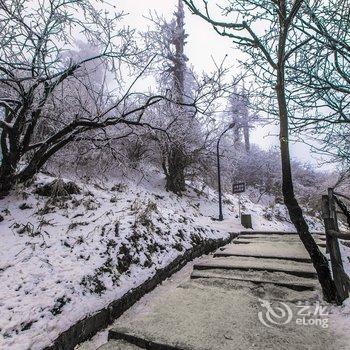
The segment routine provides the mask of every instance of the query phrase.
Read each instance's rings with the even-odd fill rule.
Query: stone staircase
[[[220,249],[214,253],[213,257],[202,261],[194,265],[194,270],[190,278],[215,278],[230,279],[238,281],[248,281],[257,284],[262,284],[266,283],[279,285],[297,290],[314,290],[318,285],[316,272],[312,266],[310,257],[302,244],[297,234],[285,232],[278,233],[254,232],[254,235],[247,232],[242,232],[232,243]],[[315,234],[314,237],[321,250],[325,249],[325,242],[321,234]]]
[[[316,327],[305,328],[288,325],[283,328],[263,328],[257,319],[260,299],[267,299],[277,303],[281,301],[290,305],[291,309],[296,309],[296,301],[316,300],[320,294],[316,272],[305,249],[296,233],[288,232],[248,232],[243,232],[228,245],[219,249],[209,257],[204,257],[194,264],[192,273],[189,280],[181,284],[162,299],[156,301],[147,312],[136,317],[124,316],[117,320],[109,332],[109,342],[101,347],[100,350],[137,349],[219,350],[274,349],[318,349],[328,347],[333,350],[331,338],[325,331]],[[325,237],[321,234],[314,234],[315,239],[321,250],[325,250]],[[310,335],[313,340],[309,343],[304,339],[309,339]]]

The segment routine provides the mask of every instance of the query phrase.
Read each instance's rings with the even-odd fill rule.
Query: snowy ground
[[[62,200],[54,200],[34,193],[37,187],[52,181],[50,177],[41,175],[32,187],[23,189],[0,201],[2,221],[0,227],[2,242],[0,260],[0,282],[2,287],[0,291],[0,349],[41,349],[51,343],[59,334],[84,317],[101,309],[153,275],[157,268],[164,267],[186,249],[206,238],[227,237],[229,232],[242,230],[238,217],[238,197],[230,195],[224,196],[225,220],[220,222],[210,219],[217,216],[216,192],[208,188],[202,189],[195,185],[181,198],[164,191],[162,182],[155,173],[155,180],[136,185],[132,183],[88,184],[78,183],[81,193]],[[292,226],[287,217],[285,208],[281,205],[254,204],[247,196],[242,196],[242,212],[252,214],[254,230],[291,230]],[[320,222],[310,218],[311,230],[321,230]]]

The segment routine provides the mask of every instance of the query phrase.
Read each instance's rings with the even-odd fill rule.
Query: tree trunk
[[[277,82],[276,89],[279,109],[280,131],[280,146],[282,166],[282,190],[284,201],[289,213],[291,219],[303,244],[308,252],[315,268],[322,288],[325,300],[329,302],[338,302],[334,282],[332,278],[327,259],[320,251],[314,239],[310,233],[309,228],[306,222],[301,209],[295,196],[292,175],[289,145],[289,127],[287,105],[285,93],[285,84],[284,49],[285,38],[280,37],[279,52],[279,58],[277,68]]]
[[[177,118],[182,124],[186,124],[188,122],[186,108],[180,105],[184,103],[185,97],[185,86],[186,64],[187,59],[184,53],[185,41],[186,36],[184,26],[184,16],[185,18],[184,6],[182,0],[178,0],[178,8],[176,14],[176,36],[174,41],[175,47],[175,54],[173,60],[173,72],[174,94],[174,99],[179,105],[176,112],[178,114]],[[187,160],[183,150],[184,144],[179,145],[177,141],[171,142],[163,163],[163,168],[166,178],[166,190],[174,193],[180,196],[184,190],[185,192],[185,169],[187,165]]]
[[[13,188],[16,183],[25,183],[33,178],[40,169],[34,168],[28,166],[24,168],[21,172],[16,174],[16,170],[17,166],[11,165],[3,161],[2,165],[0,167],[0,198],[6,197]]]
[[[20,158],[20,154],[19,154],[17,146],[12,144],[11,148],[15,149],[15,151],[7,150],[6,140],[2,146],[2,157],[0,168],[0,199],[8,195],[10,191],[13,187],[16,181],[15,174]]]
[[[167,159],[163,163],[163,168],[166,178],[166,190],[174,193],[180,196],[184,190],[185,192],[185,161],[183,152],[178,148],[172,148],[167,156]]]
[[[240,125],[237,124],[234,128],[234,146],[237,148],[241,142],[241,132]]]
[[[49,159],[57,152],[67,145],[74,138],[70,137],[67,137],[58,142],[49,149],[46,147],[39,149],[36,153],[32,155],[30,160],[26,166],[18,172],[16,172],[22,156],[20,149],[17,145],[11,146],[16,151],[7,151],[5,155],[3,151],[3,157],[0,168],[0,198],[6,197],[16,183],[25,183],[33,179],[33,178],[42,168]]]
[[[10,191],[13,187],[15,182],[14,173],[14,168],[7,164],[3,163],[0,167],[0,199],[6,197],[9,193]]]
[[[246,125],[243,127],[244,139],[246,152],[249,153],[250,151],[250,132],[249,127],[250,126]]]

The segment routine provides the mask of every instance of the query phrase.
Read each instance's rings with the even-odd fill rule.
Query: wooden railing
[[[325,227],[327,251],[330,256],[333,277],[336,288],[339,301],[341,302],[349,297],[350,285],[350,278],[344,270],[338,239],[350,240],[350,233],[345,233],[340,231],[338,223],[338,213],[344,214],[350,226],[350,214],[345,203],[339,198],[344,198],[350,200],[347,196],[335,192],[333,188],[329,188],[327,195],[322,196],[322,211]],[[337,210],[338,208],[342,211]]]

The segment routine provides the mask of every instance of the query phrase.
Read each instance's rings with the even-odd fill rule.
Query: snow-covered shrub
[[[52,183],[48,183],[41,185],[40,185],[36,188],[35,193],[39,195],[54,198],[52,199],[59,197],[68,197],[73,194],[80,194],[81,190],[80,189],[75,183],[71,181],[65,182],[61,179],[56,179],[51,182]]]

